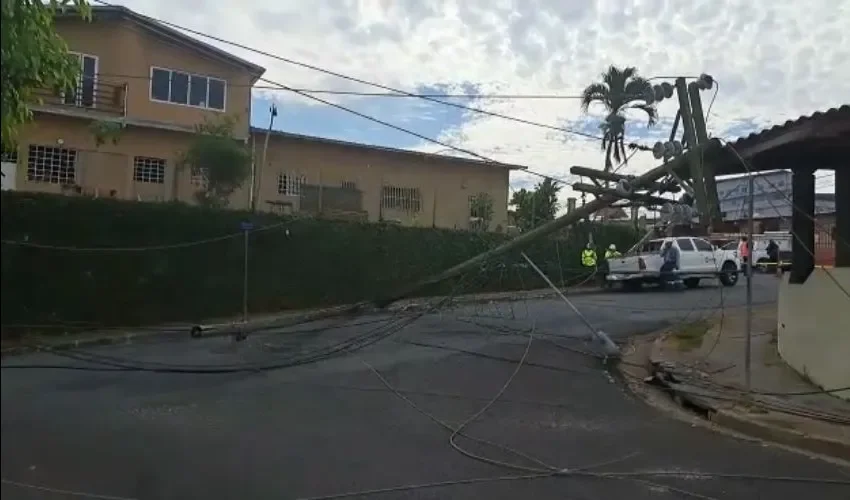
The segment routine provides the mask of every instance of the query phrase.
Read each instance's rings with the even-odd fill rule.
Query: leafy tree
[[[33,91],[40,89],[50,89],[58,92],[76,86],[80,70],[79,63],[68,57],[68,47],[54,30],[53,19],[57,11],[69,7],[75,8],[84,19],[90,19],[91,13],[87,0],[2,0],[2,12],[0,29],[2,33],[2,76],[0,81],[2,96],[2,144],[4,148],[12,148],[21,126],[30,120],[32,115],[28,105],[33,99]]]
[[[521,230],[528,230],[541,224],[555,219],[559,206],[557,197],[561,187],[550,178],[546,178],[535,186],[534,190],[521,189],[514,192],[510,204],[515,207],[517,224]]]
[[[195,198],[201,205],[213,208],[222,208],[228,205],[231,194],[241,186],[250,173],[251,155],[247,145],[232,137],[236,118],[231,116],[226,116],[219,120],[205,122],[196,126],[196,133],[188,149],[177,162],[179,172],[188,167],[193,174],[204,178],[204,184],[200,190],[195,193]],[[176,194],[177,176],[175,176],[175,196]]]
[[[645,79],[639,76],[636,68],[628,67],[621,69],[615,66],[610,66],[608,70],[600,76],[603,81],[591,84],[584,89],[581,104],[583,112],[587,112],[592,103],[601,103],[609,113],[599,128],[604,132],[600,147],[605,151],[605,172],[611,171],[613,164],[612,159],[618,162],[626,160],[625,135],[626,112],[631,109],[638,110],[646,114],[649,127],[657,122],[657,111],[653,104],[647,103],[645,97],[651,89],[651,84]]]
[[[475,219],[470,226],[472,230],[479,231],[485,231],[489,229],[493,216],[493,201],[491,196],[487,193],[482,192],[472,198],[470,210],[471,214]]]

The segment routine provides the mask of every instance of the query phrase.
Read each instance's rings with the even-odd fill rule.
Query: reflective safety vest
[[[586,249],[582,251],[581,257],[582,265],[586,267],[596,267],[597,256],[595,251],[591,249]]]
[[[619,251],[615,250],[609,250],[611,249],[607,250],[606,249],[605,258],[607,260],[614,258],[621,257],[621,255]]]

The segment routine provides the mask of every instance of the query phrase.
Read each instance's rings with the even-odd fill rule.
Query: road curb
[[[665,361],[658,359],[658,349],[668,335],[668,327],[658,332],[641,336],[637,341],[649,344],[645,358],[639,359],[635,356],[623,358],[632,365],[642,365],[657,387],[661,387],[671,397],[665,399],[687,414],[682,414],[663,408],[641,389],[647,382],[633,381],[627,384],[629,392],[651,406],[657,408],[672,417],[686,422],[690,419],[705,422],[708,427],[722,432],[727,431],[744,438],[762,441],[806,453],[812,453],[831,460],[836,458],[845,464],[850,458],[850,443],[804,433],[791,429],[756,421],[734,411],[718,408],[704,399],[681,393],[668,386],[658,372]],[[617,369],[628,378],[629,365],[620,365]]]
[[[844,460],[850,459],[850,444],[804,433],[781,427],[757,422],[735,413],[721,409],[717,409],[708,414],[708,420],[715,424],[751,437],[803,450]]]
[[[101,337],[96,336],[88,338],[72,338],[47,345],[20,345],[4,348],[0,352],[2,358],[36,352],[64,351],[82,348],[122,344],[130,344],[136,341],[162,339],[177,339],[191,336],[190,332],[201,326],[202,333],[199,337],[206,338],[233,335],[243,328],[242,322],[220,322],[215,324],[207,325],[192,324],[164,326],[155,330],[147,331],[105,334]],[[317,319],[333,313],[343,313],[354,305],[345,305],[316,310],[283,312],[278,315],[248,323],[247,332],[273,328],[282,328],[305,320],[315,315]],[[473,295],[462,295],[451,298],[454,305],[464,305],[497,302],[548,298],[556,296],[552,289],[535,290]],[[390,312],[417,312],[426,311],[432,307],[432,303],[442,297],[427,297],[406,301],[401,301],[383,309],[374,308],[360,310],[357,314],[366,315]],[[606,293],[605,289],[594,287],[583,287],[566,290],[566,296],[584,296]]]

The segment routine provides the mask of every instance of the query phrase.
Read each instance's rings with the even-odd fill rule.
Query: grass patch
[[[702,344],[705,335],[711,327],[712,323],[705,319],[700,319],[677,326],[672,332],[672,336],[675,340],[678,347],[682,350],[691,350],[699,348]]]

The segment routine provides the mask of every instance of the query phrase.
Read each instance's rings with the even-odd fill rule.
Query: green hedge
[[[245,220],[264,230],[253,232],[249,239],[249,310],[254,313],[356,302],[431,275],[508,240],[504,235],[345,222],[210,210],[178,204],[129,202],[104,199],[4,192],[0,198],[2,209],[2,324],[7,332],[12,325],[72,324],[129,326],[232,316],[241,312],[244,252],[240,224]],[[601,246],[612,242],[624,247],[635,241],[636,235],[624,226],[584,226],[572,228],[569,237],[539,242],[526,252],[557,282],[575,282],[579,277],[579,252],[590,230]],[[516,253],[491,263],[461,279],[463,293],[538,287],[544,284]],[[458,283],[444,283],[426,292],[430,294],[450,293]],[[160,245],[170,248],[137,251],[133,249]],[[205,243],[181,246],[175,244],[212,239]],[[85,250],[91,248],[110,248],[109,252]],[[30,245],[9,244],[24,241]]]

